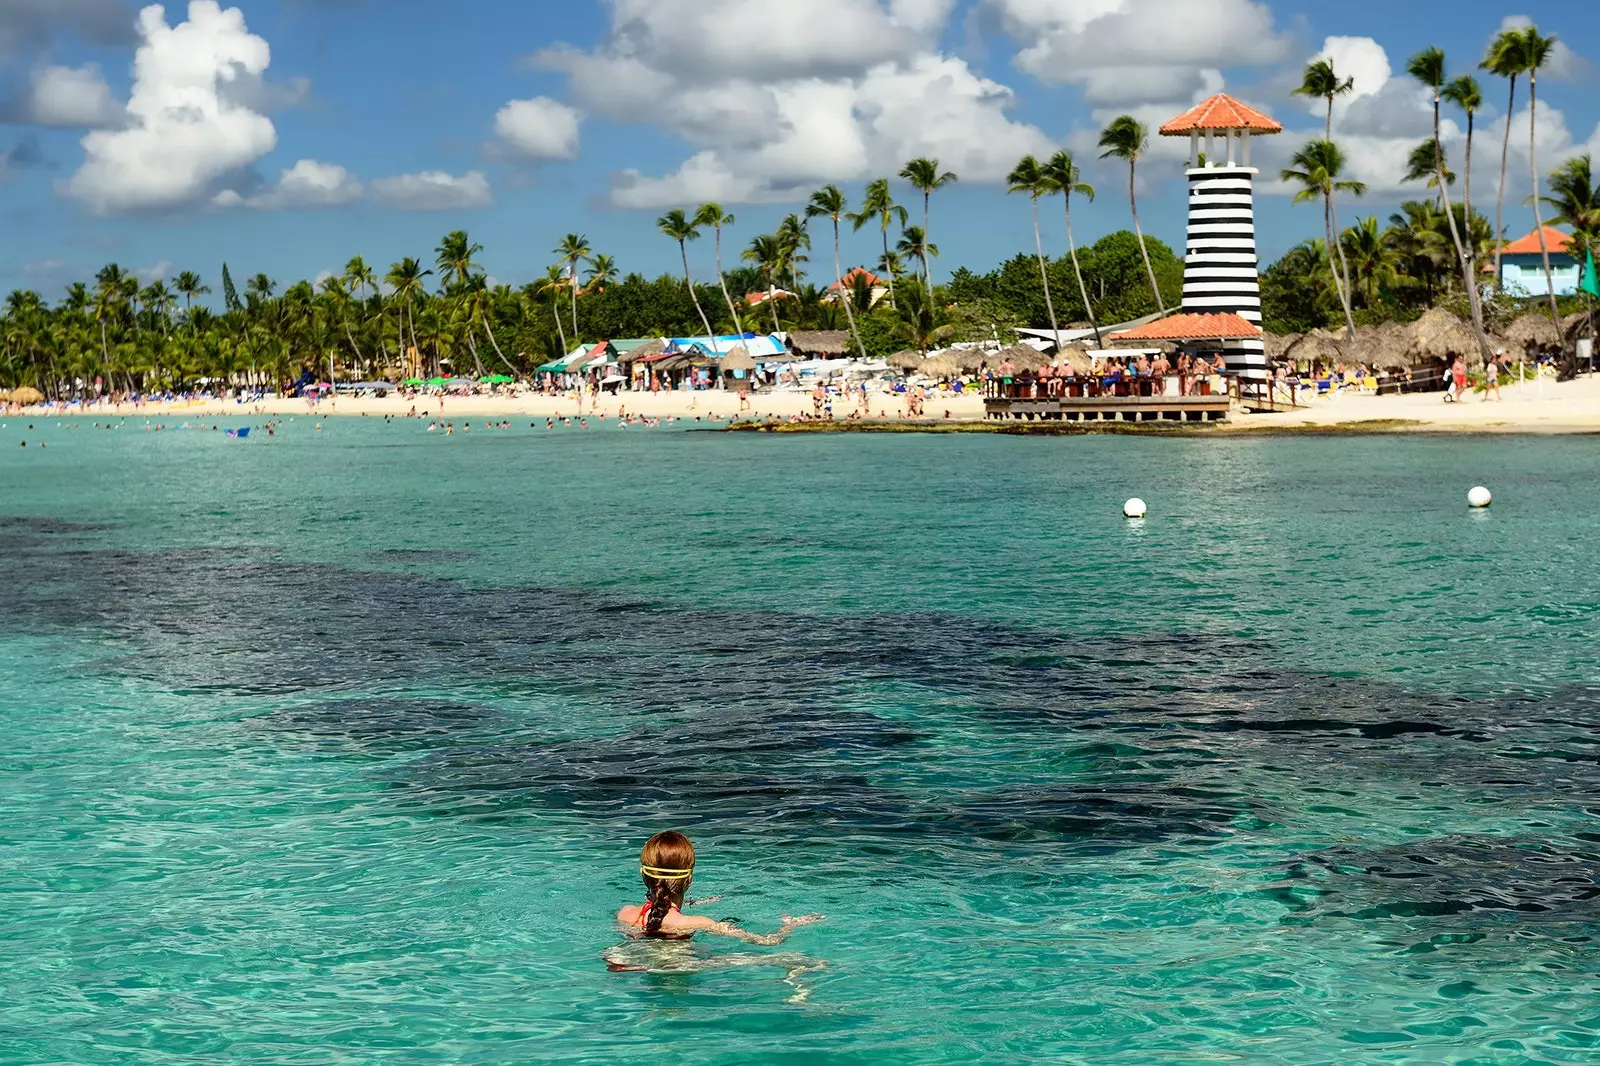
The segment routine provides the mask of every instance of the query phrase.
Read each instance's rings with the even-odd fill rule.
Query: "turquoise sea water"
[[[273,438],[6,424],[0,447],[0,1062],[89,1064],[679,1062],[1596,1063],[1600,1056],[1600,707],[1594,651],[1600,632],[1600,438],[1218,438],[758,437],[608,429],[425,435],[417,424],[300,419]],[[784,913],[826,912],[780,949],[697,943],[691,973],[609,973],[600,956],[620,942],[609,915],[642,896],[634,863],[643,838],[666,826],[686,829],[701,850],[694,894],[725,896],[707,910],[766,930]],[[783,951],[822,968],[730,965]],[[1489,513],[1467,511],[1467,488],[1495,488]],[[1145,523],[1119,517],[1130,495],[1150,501]]]

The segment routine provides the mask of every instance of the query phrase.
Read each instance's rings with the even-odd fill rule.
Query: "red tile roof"
[[[1127,331],[1110,335],[1112,340],[1157,340],[1168,341],[1251,338],[1262,336],[1262,330],[1236,314],[1228,313],[1205,314],[1185,313],[1167,317]]]
[[[1500,250],[1501,254],[1540,254],[1541,250],[1538,231],[1533,231],[1524,237],[1503,246]],[[1546,246],[1551,254],[1569,252],[1571,238],[1568,234],[1549,226],[1543,227]]]
[[[869,286],[874,288],[887,286],[884,280],[862,267],[858,266],[845,273],[841,282],[836,282],[829,286],[830,289],[839,289],[843,285],[853,285],[857,276],[864,276]]]
[[[1282,125],[1268,116],[1225,94],[1217,94],[1161,127],[1159,132],[1164,136],[1186,136],[1194,131],[1247,129],[1254,133],[1275,134],[1282,131]]]

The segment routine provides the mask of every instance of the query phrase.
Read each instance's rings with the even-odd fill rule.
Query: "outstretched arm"
[[[731,923],[705,920],[706,924],[697,928],[716,935],[726,936],[747,943],[762,946],[773,946],[783,943],[796,928],[824,920],[824,916],[820,914],[814,914],[798,917],[783,916],[778,931],[768,934],[758,934],[742,929]]]

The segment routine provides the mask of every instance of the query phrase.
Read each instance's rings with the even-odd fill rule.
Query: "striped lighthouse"
[[[1251,138],[1281,132],[1282,124],[1225,94],[1217,94],[1160,128],[1163,136],[1188,136],[1190,143],[1188,168],[1188,224],[1182,311],[1185,315],[1200,316],[1213,327],[1194,339],[1223,352],[1229,373],[1247,381],[1265,381],[1270,374],[1259,327],[1262,321],[1252,184],[1259,171],[1251,166]],[[1235,317],[1249,324],[1250,329],[1228,328],[1221,324]]]

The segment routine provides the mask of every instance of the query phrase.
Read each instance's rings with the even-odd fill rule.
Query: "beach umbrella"
[[[1286,358],[1296,362],[1304,361],[1313,364],[1320,362],[1328,366],[1345,358],[1342,348],[1325,330],[1315,329],[1300,338],[1286,350]]]
[[[438,387],[443,387],[448,384],[447,379],[440,377],[436,377],[427,380],[425,383],[426,386],[431,388]]]
[[[756,369],[756,362],[743,345],[736,345],[721,359],[720,366],[724,372],[741,370],[749,372]]]
[[[9,398],[10,402],[24,406],[29,406],[42,403],[46,397],[38,390],[30,386],[23,386],[11,392]]]
[[[891,354],[886,361],[890,366],[903,371],[914,371],[923,361],[923,357],[919,352],[907,349]]]
[[[488,384],[502,384],[511,383],[515,380],[510,376],[502,374],[491,374],[478,378],[479,383]]]
[[[922,362],[918,368],[919,372],[931,378],[949,378],[959,375],[962,371],[962,367],[954,351],[947,351],[932,356]]]
[[[1562,334],[1548,315],[1541,313],[1530,313],[1523,315],[1512,322],[1505,332],[1505,339],[1516,351],[1521,352],[1530,344],[1541,346],[1555,346],[1562,343]]]
[[[1357,327],[1355,342],[1336,342],[1349,357],[1373,367],[1391,368],[1408,366],[1409,337],[1405,326],[1399,323],[1387,323],[1382,325]]]
[[[406,379],[403,383],[407,386],[415,387],[424,385],[425,383],[423,379],[414,377]]]
[[[990,357],[991,366],[1008,361],[1019,370],[1036,370],[1049,364],[1050,358],[1028,345],[1016,344],[1006,348],[994,356]]]
[[[1291,333],[1283,335],[1267,333],[1262,337],[1266,354],[1274,360],[1281,360],[1285,358],[1289,350],[1302,336],[1298,333]]]
[[[1471,329],[1457,317],[1441,309],[1434,308],[1428,311],[1410,327],[1408,350],[1409,355],[1425,358],[1447,357],[1454,355],[1465,355],[1477,350],[1477,340]]]

